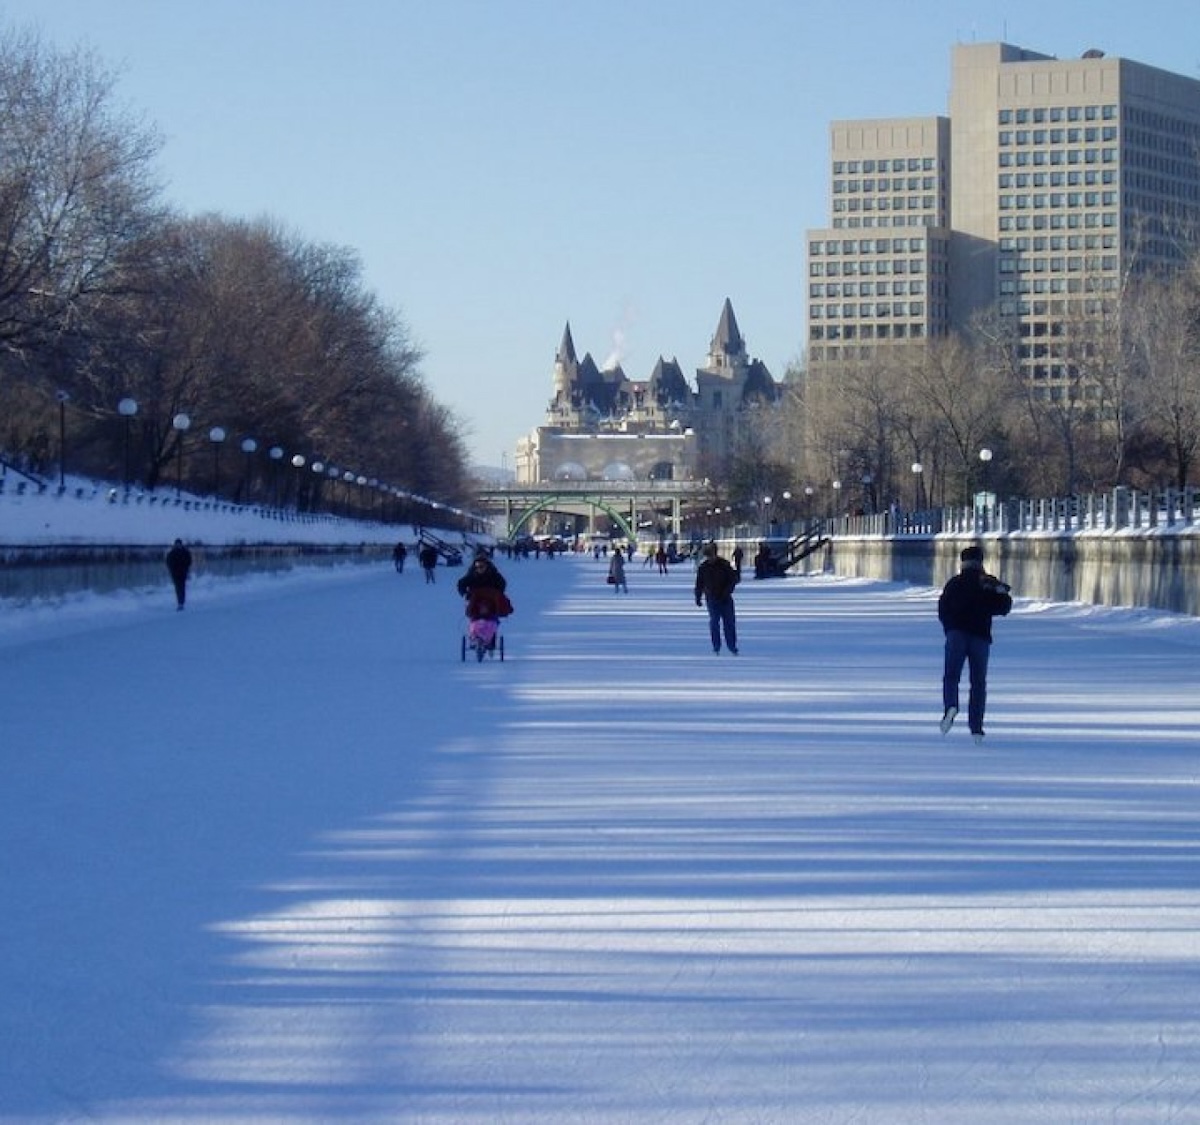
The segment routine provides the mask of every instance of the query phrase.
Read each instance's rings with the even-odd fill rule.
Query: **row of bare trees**
[[[116,105],[112,75],[88,52],[57,53],[31,33],[0,32],[0,457],[39,475],[54,472],[69,453],[69,470],[118,480],[129,470],[139,483],[151,489],[177,464],[189,485],[203,490],[211,480],[206,450],[214,432],[224,431],[248,456],[227,487],[242,499],[266,498],[271,447],[414,493],[460,503],[469,491],[465,451],[456,419],[430,396],[420,379],[421,354],[402,319],[365,288],[359,258],[347,248],[313,243],[270,222],[176,215],[163,204],[153,171],[160,144],[154,130]],[[183,414],[192,422],[186,430],[174,422]]]
[[[991,315],[979,317],[966,332],[914,346],[875,349],[867,358],[788,371],[781,408],[748,410],[728,473],[728,491],[735,505],[752,506],[756,498],[786,492],[813,511],[962,504],[981,488],[1011,496],[1063,496],[1127,485],[1138,488],[1195,485],[1200,444],[1200,257],[1169,273],[1134,273],[1067,312],[1044,343],[1020,335],[1016,323]],[[1059,377],[1050,382],[1031,378],[1027,360],[1042,345],[1059,357]]]

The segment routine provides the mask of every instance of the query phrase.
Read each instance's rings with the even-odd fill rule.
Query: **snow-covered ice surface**
[[[517,611],[506,627],[506,662],[460,662],[461,611],[447,570],[434,587],[384,566],[195,585],[181,614],[167,590],[0,614],[0,1120],[7,1122],[870,1122],[1183,1122],[1200,1120],[1200,690],[1200,621],[1166,615],[1023,603],[995,629],[987,744],[976,748],[963,727],[939,735],[941,642],[933,591],[814,577],[744,583],[738,595],[742,656],[713,656],[685,567],[663,578],[632,564],[629,596],[613,596],[593,559],[505,563]]]

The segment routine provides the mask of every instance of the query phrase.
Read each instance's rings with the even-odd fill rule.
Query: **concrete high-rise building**
[[[948,117],[839,122],[831,124],[830,225],[808,233],[810,364],[864,357],[871,349],[962,329],[980,311],[994,311],[1014,324],[1021,340],[1021,360],[1030,381],[1051,391],[1065,376],[1066,356],[1055,346],[1065,322],[1096,316],[1130,274],[1175,266],[1200,242],[1200,82],[1095,50],[1066,61],[1003,43],[957,45],[953,51]]]
[[[808,233],[810,361],[855,357],[878,345],[944,335],[948,330],[947,275],[950,247],[949,213],[950,122],[945,117],[836,122],[831,125],[831,225]]]

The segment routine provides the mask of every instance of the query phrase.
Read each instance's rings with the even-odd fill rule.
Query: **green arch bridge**
[[[704,481],[559,481],[491,486],[477,493],[476,504],[479,514],[502,515],[507,538],[516,537],[541,514],[588,515],[593,529],[597,512],[609,516],[629,539],[635,539],[641,513],[652,512],[654,525],[665,522],[672,536],[681,537],[684,517],[695,513],[712,503],[712,488]]]

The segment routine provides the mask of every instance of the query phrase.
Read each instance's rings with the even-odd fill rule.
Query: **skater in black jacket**
[[[165,560],[174,588],[177,600],[177,610],[184,610],[186,595],[186,586],[192,562],[192,555],[181,539],[177,538],[167,554]]]
[[[706,605],[709,618],[710,636],[714,653],[720,653],[722,633],[728,650],[733,656],[739,654],[736,624],[736,613],[733,594],[739,580],[738,573],[728,561],[718,555],[716,544],[711,542],[703,547],[704,558],[697,569],[693,592],[696,606]]]
[[[945,584],[938,602],[938,616],[945,633],[943,692],[944,710],[940,725],[943,734],[948,733],[959,710],[959,684],[964,663],[968,664],[970,688],[968,711],[969,729],[978,744],[984,737],[983,725],[986,703],[986,680],[994,617],[1008,615],[1012,606],[1010,587],[984,571],[982,550],[976,545],[963,550],[960,557],[961,571]]]

